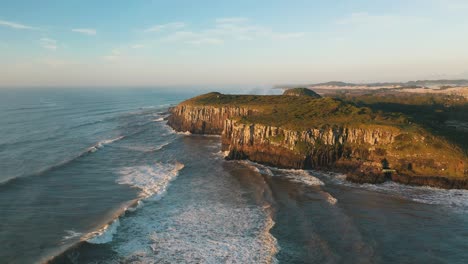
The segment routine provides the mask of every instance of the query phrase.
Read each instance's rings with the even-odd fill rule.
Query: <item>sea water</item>
[[[343,175],[326,172],[278,169],[244,161],[225,161],[220,150],[220,138],[177,133],[166,125],[167,108],[200,92],[191,90],[129,89],[88,90],[84,89],[56,90],[0,90],[0,233],[0,263],[180,263],[464,263],[468,258],[468,192],[463,190],[441,190],[424,187],[412,187],[391,183],[380,185],[358,185],[346,182]]]

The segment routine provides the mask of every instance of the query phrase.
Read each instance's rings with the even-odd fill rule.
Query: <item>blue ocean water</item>
[[[464,263],[468,257],[468,192],[461,190],[441,190],[423,187],[412,187],[391,183],[380,185],[356,185],[344,181],[343,175],[324,172],[276,169],[249,162],[224,161],[219,138],[176,133],[166,125],[167,108],[203,91],[150,89],[92,89],[50,90],[0,90],[0,225],[0,263],[167,263]]]
[[[26,263],[40,260],[71,244],[82,235],[96,230],[120,213],[122,209],[138,197],[138,192],[124,185],[116,183],[119,168],[145,162],[141,160],[145,155],[171,142],[174,136],[168,132],[161,122],[169,106],[193,95],[189,92],[169,92],[139,89],[135,90],[118,89],[97,91],[82,89],[60,90],[6,90],[0,91],[0,135],[0,226],[0,262]]]

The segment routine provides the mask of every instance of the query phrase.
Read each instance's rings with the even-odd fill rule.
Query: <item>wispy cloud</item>
[[[47,38],[41,38],[40,41],[41,46],[46,49],[52,50],[56,50],[57,48],[57,41],[53,39]]]
[[[270,28],[257,25],[251,24],[247,18],[239,17],[233,17],[229,18],[219,18],[215,20],[215,24],[211,27],[197,31],[179,31],[173,32],[161,39],[162,41],[169,42],[180,42],[197,45],[218,45],[230,40],[245,41],[257,39],[261,38],[264,39],[284,40],[296,38],[301,38],[307,34],[304,32],[277,32]]]
[[[245,17],[227,17],[225,18],[218,18],[215,20],[217,24],[218,23],[244,23],[249,21],[249,19]]]
[[[306,33],[304,32],[295,32],[291,33],[278,33],[272,34],[272,37],[276,39],[291,39],[300,38],[304,37]]]
[[[73,32],[80,33],[85,35],[92,36],[96,35],[97,33],[96,29],[86,28],[75,28],[77,29],[72,29]]]
[[[367,25],[385,27],[393,26],[398,25],[408,25],[413,24],[420,23],[424,21],[422,18],[413,16],[389,15],[391,14],[376,15],[370,14],[366,12],[356,12],[358,13],[353,13],[347,17],[337,20],[335,24],[342,25]]]
[[[0,26],[9,27],[15,29],[32,30],[38,29],[37,28],[30,26],[14,22],[10,21],[0,20]]]
[[[164,30],[171,30],[178,29],[182,28],[186,26],[185,23],[181,22],[171,22],[173,23],[161,24],[152,26],[144,30],[146,32],[158,32]]]
[[[202,44],[217,45],[222,44],[225,42],[221,39],[213,38],[198,38],[200,39],[196,39],[188,41],[186,42],[188,43],[196,45],[204,45]]]

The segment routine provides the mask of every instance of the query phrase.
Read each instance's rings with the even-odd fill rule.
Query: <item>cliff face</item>
[[[245,157],[254,161],[271,164],[282,167],[291,168],[315,168],[328,167],[333,165],[339,160],[345,158],[350,158],[361,159],[366,158],[366,153],[362,153],[356,148],[351,148],[347,146],[365,146],[369,148],[376,146],[390,144],[394,141],[399,132],[391,129],[375,128],[367,129],[343,127],[325,127],[319,129],[315,128],[302,131],[298,131],[259,124],[246,124],[233,120],[228,119],[225,123],[223,131],[223,144],[226,149],[230,151],[229,157],[234,158]]]
[[[177,131],[188,131],[195,134],[216,134],[221,135],[223,150],[229,151],[227,159],[245,159],[277,167],[301,169],[328,169],[347,173],[349,180],[357,182],[382,182],[388,179],[408,184],[425,185],[447,188],[461,188],[468,189],[467,173],[464,159],[453,160],[437,152],[420,153],[411,147],[431,144],[433,139],[416,133],[410,134],[394,126],[374,125],[351,126],[347,125],[324,125],[316,128],[300,129],[293,129],[249,122],[243,118],[261,113],[252,107],[181,104],[171,109],[171,114],[167,123]],[[450,174],[465,175],[465,177],[450,178]]]
[[[194,134],[212,134],[221,135],[223,130],[225,120],[235,117],[255,114],[256,110],[242,107],[224,107],[202,106],[180,105],[171,109],[171,115],[168,119],[168,124],[177,131],[187,131]]]

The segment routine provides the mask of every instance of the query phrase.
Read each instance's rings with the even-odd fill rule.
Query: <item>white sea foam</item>
[[[107,145],[120,140],[124,138],[124,136],[119,136],[119,137],[111,139],[108,139],[100,141],[94,145],[88,148],[87,151],[89,153],[91,153],[95,152],[99,149]]]
[[[133,212],[140,208],[144,206],[144,202],[142,200],[138,200],[136,205],[132,207],[127,208],[127,211],[132,212]]]
[[[188,131],[184,131],[186,132],[176,132],[177,134],[182,135],[192,135],[192,133]]]
[[[226,158],[229,154],[229,151],[223,151],[219,150],[221,151],[213,152],[213,156],[217,159],[222,159]],[[220,147],[216,148],[219,149],[219,148]]]
[[[170,182],[177,176],[179,171],[185,166],[181,163],[176,162],[175,164],[167,164],[157,163],[151,166],[147,166],[125,167],[119,172],[121,176],[116,182],[120,184],[126,184],[141,189],[140,198],[147,198],[158,199],[164,194]]]
[[[242,207],[236,208],[224,203],[210,203],[211,205],[201,204],[189,207],[171,212],[160,212],[148,207],[143,208],[137,217],[126,218],[125,226],[127,235],[119,233],[119,242],[113,245],[113,249],[122,257],[122,262],[153,263],[163,262],[172,263],[276,263],[274,256],[278,250],[277,241],[269,232],[275,222],[258,207]]]
[[[337,184],[344,185],[355,188],[361,188],[400,197],[417,202],[428,204],[441,205],[445,205],[468,211],[468,190],[451,189],[451,190],[440,189],[426,186],[413,186],[401,184],[389,181],[381,184],[358,184],[352,183],[346,180],[346,175],[335,173],[323,173],[317,172],[317,173]]]
[[[65,230],[66,235],[64,236],[63,237],[62,241],[68,240],[79,237],[81,237],[83,234],[79,232],[77,232],[73,230]]]
[[[164,136],[170,135],[172,134],[176,134],[177,132],[171,127],[166,123],[166,124],[162,126],[162,129],[166,131],[161,135]]]
[[[119,217],[112,222],[111,223],[106,225],[97,231],[91,233],[86,236],[90,237],[85,239],[88,243],[97,244],[104,244],[109,242],[112,241],[113,237],[117,231],[118,228],[120,224]]]
[[[122,215],[118,217],[109,224],[107,224],[97,231],[84,235],[81,239],[93,244],[102,244],[111,242],[120,224],[119,217],[125,215],[125,212],[133,212],[144,206],[144,202],[140,199],[151,200],[158,200],[164,195],[171,180],[172,180],[177,176],[179,171],[185,166],[181,163],[177,162],[174,164],[165,164],[157,163],[152,166],[140,166],[123,168],[120,172],[121,176],[116,183],[129,185],[141,189],[140,197],[135,206],[129,207],[124,209]]]
[[[165,120],[164,117],[159,117],[161,118],[153,119],[154,122],[161,122]]]
[[[184,184],[191,191],[189,195],[183,188],[178,190],[180,194],[161,203],[155,203],[150,200],[142,200],[146,204],[135,213],[121,218],[119,230],[110,245],[119,263],[276,263],[275,255],[278,250],[277,240],[269,233],[274,224],[267,200],[258,205],[247,199],[243,190],[235,186],[240,183],[233,179],[229,173],[223,174],[219,167],[214,166],[214,174],[195,177]],[[143,174],[161,178],[154,171],[164,171],[169,174],[177,169],[175,165],[168,169],[166,165],[158,164],[151,170],[147,168],[135,167],[123,170],[121,182],[132,182],[132,186],[145,186],[147,181],[134,179]],[[264,192],[268,193],[268,185],[264,184]]]
[[[325,197],[327,202],[332,205],[337,205],[335,204],[339,201],[329,193],[327,192],[323,192],[323,193]]]
[[[143,152],[152,152],[157,151],[162,149],[166,146],[170,144],[170,142],[169,142],[156,146],[138,146],[132,145],[124,147],[130,150],[138,151]]]
[[[274,175],[270,167],[259,164],[248,160],[242,160],[240,161],[236,161],[248,167],[252,170],[264,175],[273,176],[275,176]]]
[[[324,185],[324,183],[319,179],[313,176],[311,171],[296,169],[281,169],[267,166],[246,160],[239,162],[262,174],[270,176],[281,177],[285,178],[294,182],[302,183],[311,186],[315,186]]]
[[[319,179],[311,175],[311,172],[304,170],[293,170],[275,169],[284,173],[283,175],[279,174],[282,176],[294,182],[302,183],[311,186],[317,186],[324,185],[324,183]]]

